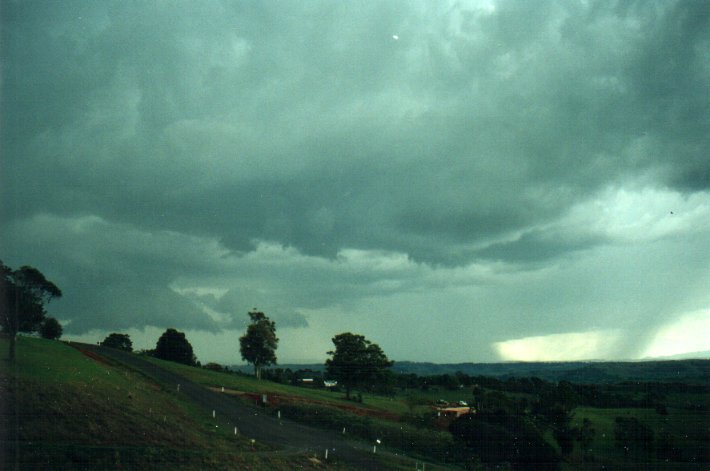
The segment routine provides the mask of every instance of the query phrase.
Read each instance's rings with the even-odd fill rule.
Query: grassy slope
[[[18,339],[16,363],[12,364],[0,359],[1,393],[17,416],[9,418],[8,424],[16,423],[10,443],[17,443],[17,455],[12,454],[21,465],[21,469],[46,469],[50,467],[65,469],[111,469],[120,467],[124,469],[212,469],[290,469],[314,466],[307,456],[276,454],[263,447],[254,452],[247,440],[219,427],[207,414],[141,375],[117,366],[101,363],[60,342],[23,337]],[[0,358],[4,357],[8,347],[6,339],[0,339]]]
[[[343,393],[332,392],[327,390],[293,386],[266,381],[259,381],[252,377],[236,374],[230,374],[192,367],[148,357],[149,360],[165,368],[185,376],[195,382],[206,386],[227,388],[250,393],[269,394],[295,396],[300,396],[315,401],[320,401],[335,405],[340,405],[385,411],[400,414],[407,412],[408,408],[404,402],[398,399],[363,393],[363,404],[358,404],[352,401],[345,400]]]
[[[699,449],[707,446],[709,436],[707,427],[710,398],[696,394],[679,393],[667,395],[668,415],[660,415],[653,409],[607,409],[583,407],[577,408],[574,415],[573,426],[580,426],[584,417],[591,420],[596,431],[595,439],[592,447],[598,464],[604,463],[616,466],[628,466],[622,451],[614,445],[614,419],[619,416],[629,417],[633,416],[652,429],[657,439],[663,433],[669,433],[686,456],[699,456]],[[222,373],[151,359],[160,365],[184,375],[196,382],[209,386],[230,388],[246,392],[299,396],[333,405],[348,405],[403,414],[409,411],[403,396],[392,398],[367,394],[363,395],[365,403],[361,405],[343,399],[343,394],[327,391],[279,384],[267,381],[258,381],[252,377]],[[450,401],[471,400],[470,392],[466,390],[448,390],[441,388],[436,390],[412,392],[416,397],[431,401],[441,398]],[[575,443],[575,452],[571,458],[572,466],[590,466],[594,468],[594,464],[583,464],[579,445]],[[690,410],[684,405],[689,403],[701,405],[705,410]],[[555,448],[559,448],[549,432],[545,437]],[[416,406],[415,411],[429,410],[426,406]],[[509,396],[529,396],[525,395],[505,393]],[[648,460],[655,463],[655,456],[650,456]],[[676,463],[681,468],[687,464]],[[663,462],[656,462],[662,467]]]
[[[442,460],[446,454],[440,450],[445,448],[452,439],[448,433],[428,430],[418,430],[410,425],[388,420],[369,417],[365,419],[352,413],[332,408],[337,406],[374,411],[374,416],[379,411],[400,415],[410,411],[402,398],[393,398],[371,394],[363,394],[363,404],[346,400],[343,393],[281,384],[264,380],[260,381],[245,375],[224,373],[183,365],[154,358],[148,360],[188,378],[197,383],[211,387],[223,387],[244,392],[295,397],[322,403],[322,406],[305,406],[298,414],[300,419],[294,416],[294,412],[287,407],[287,417],[326,429],[339,430],[346,424],[350,434],[372,441],[379,437],[389,448],[398,449],[411,456],[418,456],[422,459]],[[430,470],[444,469],[446,465],[429,463],[425,466]],[[421,453],[425,448],[432,453]],[[412,463],[411,461],[405,461],[410,467]],[[427,406],[422,410],[430,410]]]
[[[134,457],[146,469],[173,453],[178,453],[172,459],[186,469],[199,469],[207,465],[218,470],[220,464],[227,467],[239,463],[240,469],[252,468],[287,469],[312,465],[301,457],[287,458],[247,451],[248,444],[213,428],[212,420],[204,420],[204,411],[197,411],[170,392],[161,391],[159,387],[144,377],[120,368],[103,365],[60,343],[24,338],[20,342],[17,365],[12,372],[16,379],[16,389],[33,392],[23,395],[19,402],[20,410],[25,411],[19,437],[25,443],[40,443],[43,450],[54,450],[66,460],[80,459],[90,447],[102,449],[102,455]],[[681,440],[684,449],[697,449],[707,444],[707,412],[692,411],[682,406],[689,398],[708,406],[708,398],[695,398],[691,395],[683,394],[668,402],[668,416],[663,416],[650,409],[604,409],[580,407],[576,410],[573,425],[579,425],[584,417],[591,419],[597,432],[592,446],[597,464],[588,463],[592,468],[602,463],[625,465],[623,454],[615,445],[613,440],[614,418],[618,416],[633,416],[651,427],[657,436],[664,430]],[[361,405],[342,399],[344,394],[255,380],[247,376],[228,374],[152,359],[148,359],[204,385],[228,388],[246,392],[296,396],[333,405],[354,406],[403,414],[409,410],[402,397],[394,399],[375,395],[364,395],[365,403]],[[432,398],[467,399],[464,391],[441,391],[422,393]],[[576,449],[571,462],[582,467],[580,450]],[[7,343],[0,341],[0,356]],[[35,410],[41,410],[42,414],[26,414]]]

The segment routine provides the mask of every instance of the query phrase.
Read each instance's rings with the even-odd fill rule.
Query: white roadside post
[[[216,410],[213,409],[212,413],[212,417],[215,418],[216,416]]]

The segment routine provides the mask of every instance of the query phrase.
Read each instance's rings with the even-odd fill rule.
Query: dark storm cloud
[[[629,240],[651,244],[632,223],[610,218],[599,206],[650,224],[664,237],[681,237],[692,247],[703,245],[686,234],[703,216],[710,180],[710,24],[706,2],[532,2],[406,3],[73,2],[4,2],[2,16],[2,69],[0,131],[3,155],[0,181],[5,259],[22,264],[27,260],[60,276],[69,292],[81,293],[62,301],[70,330],[174,325],[213,331],[243,327],[245,308],[262,307],[286,326],[308,326],[306,312],[336,306],[353,308],[365,300],[442,289],[448,276],[458,277],[455,286],[486,286],[488,270],[522,274],[600,254]],[[532,318],[545,308],[531,295],[513,289],[511,303],[521,302],[530,313],[519,335],[587,326],[584,307],[567,322],[551,315],[534,327]],[[495,335],[516,323],[513,306],[504,307],[491,290],[486,304],[472,311],[461,297],[459,315],[483,316],[498,308],[503,313]],[[667,203],[695,214],[669,221]],[[626,190],[643,196],[627,209]],[[31,231],[66,234],[62,237],[38,236]],[[86,279],[101,280],[88,292]]]
[[[4,83],[11,110],[21,112],[7,136],[34,129],[32,140],[11,148],[10,159],[19,159],[10,188],[24,203],[21,210],[84,211],[136,223],[221,236],[234,247],[244,251],[253,238],[277,239],[312,253],[333,254],[341,246],[402,248],[428,260],[453,260],[440,241],[457,243],[508,232],[560,214],[570,202],[641,169],[668,171],[668,182],[698,188],[704,176],[708,95],[702,44],[708,39],[700,3],[670,5],[658,16],[647,5],[631,6],[620,10],[540,3],[503,3],[490,16],[460,12],[458,25],[445,15],[428,22],[425,15],[327,5],[276,15],[270,6],[219,5],[180,12],[154,3],[135,8],[110,3],[101,7],[79,4],[58,11],[20,4],[9,7],[8,79]],[[630,155],[645,135],[656,142],[652,155]],[[42,198],[42,188],[58,188],[59,198]],[[389,41],[392,30],[401,30],[401,41]],[[567,193],[561,202],[555,192]]]

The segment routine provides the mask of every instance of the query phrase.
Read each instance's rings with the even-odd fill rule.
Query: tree
[[[39,332],[42,338],[53,340],[59,339],[63,333],[63,329],[61,325],[55,318],[51,317],[47,317],[44,321],[40,327]]]
[[[634,417],[615,417],[614,436],[616,445],[619,449],[623,450],[626,457],[632,457],[633,461],[639,461],[648,457],[654,448],[654,433],[652,429]]]
[[[157,358],[180,363],[192,366],[196,365],[196,359],[191,345],[187,340],[184,333],[171,328],[169,328],[162,334],[157,343],[155,351],[155,355]]]
[[[335,351],[326,352],[333,357],[325,361],[327,372],[331,379],[335,379],[346,388],[346,396],[349,400],[352,388],[370,387],[383,378],[387,368],[391,367],[393,362],[389,360],[379,346],[366,340],[364,336],[348,333],[340,333],[331,339],[335,346]]]
[[[55,298],[60,298],[62,294],[61,290],[44,276],[39,270],[29,266],[23,266],[17,270],[13,270],[0,261],[0,325],[2,329],[10,338],[9,359],[14,360],[15,354],[16,336],[18,332],[35,332],[39,329],[46,317],[45,305]]]
[[[454,439],[466,446],[468,450],[485,463],[511,463],[513,469],[540,469],[551,470],[559,468],[559,458],[555,451],[533,424],[526,417],[516,414],[510,414],[502,409],[491,413],[465,414],[456,419],[450,424],[449,429]]]
[[[592,451],[591,446],[593,442],[595,434],[595,429],[593,428],[591,420],[585,417],[581,426],[578,431],[578,440],[582,448],[583,452],[583,457],[585,461],[592,461]]]
[[[277,360],[275,353],[279,340],[276,336],[275,322],[270,320],[263,312],[254,310],[248,313],[251,321],[244,336],[240,337],[240,352],[243,359],[249,363],[254,364],[255,375],[257,379],[261,379],[262,367],[276,364]]]
[[[554,428],[552,432],[554,438],[558,444],[560,448],[560,452],[563,457],[568,455],[573,452],[574,444],[574,440],[577,434],[577,429],[567,426],[563,426],[565,427]]]
[[[113,348],[130,352],[132,352],[132,342],[128,334],[115,333],[111,333],[101,342],[101,346]]]

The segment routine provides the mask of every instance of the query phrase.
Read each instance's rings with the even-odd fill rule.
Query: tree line
[[[420,404],[411,390],[465,389],[471,393],[475,412],[464,415],[451,422],[448,429],[455,441],[464,446],[452,449],[466,465],[510,463],[514,469],[556,469],[560,460],[572,453],[575,441],[579,443],[586,462],[594,459],[591,447],[596,432],[591,421],[585,418],[580,425],[572,426],[574,409],[580,406],[606,408],[655,408],[659,415],[668,415],[664,401],[669,394],[678,393],[710,394],[708,385],[679,383],[620,383],[612,385],[576,384],[567,381],[551,382],[534,377],[495,378],[487,376],[471,376],[461,373],[424,376],[394,373],[388,369],[393,365],[379,346],[361,335],[345,332],[331,338],[335,349],[328,351],[324,366],[327,379],[336,380],[349,400],[353,391],[373,391],[395,394],[398,389],[411,392],[407,401],[412,417],[415,405]],[[46,305],[62,296],[61,290],[38,270],[29,266],[12,269],[0,261],[0,328],[10,339],[10,360],[15,356],[15,340],[18,332],[37,333],[46,338],[60,338],[63,329],[57,320],[47,315]],[[636,462],[643,461],[655,454],[656,458],[674,461],[689,460],[707,462],[707,450],[690,455],[681,448],[677,437],[666,431],[656,433],[636,417],[615,417],[613,432],[614,443],[627,459]],[[249,322],[239,344],[241,358],[253,366],[255,377],[283,382],[304,377],[308,372],[266,368],[277,364],[276,352],[279,342],[276,332],[276,323],[263,312],[254,309],[248,313]],[[185,334],[169,327],[159,338],[154,349],[138,352],[166,360],[194,366],[201,366]],[[100,345],[132,352],[133,346],[129,334],[111,332]],[[438,426],[433,416],[404,418],[423,428]],[[548,432],[558,446],[558,453],[544,437]],[[224,371],[220,365],[208,362],[205,368]]]
[[[30,266],[23,266],[18,269],[12,269],[0,261],[0,329],[10,338],[9,359],[14,360],[17,334],[39,332],[42,337],[56,340],[62,336],[62,326],[55,318],[47,316],[46,306],[53,299],[61,298],[62,291],[38,270]],[[378,345],[367,340],[364,336],[345,332],[332,338],[335,349],[326,353],[332,357],[326,360],[327,373],[345,388],[347,398],[351,398],[352,389],[381,381],[386,377],[385,371],[393,364]],[[263,368],[277,363],[276,351],[279,340],[276,334],[276,324],[264,313],[255,309],[248,313],[250,321],[244,334],[239,340],[242,359],[253,365],[256,378],[261,380]],[[183,333],[169,327],[158,339],[155,349],[142,352],[163,359],[190,365],[199,365],[192,347]],[[110,333],[99,345],[132,352],[132,343],[127,333]]]
[[[332,339],[335,349],[326,353],[331,356],[325,363],[328,378],[336,381],[344,388],[347,399],[351,399],[351,393],[355,388],[371,390],[376,384],[385,384],[390,373],[387,369],[393,364],[378,345],[368,340],[363,336],[347,332],[336,335]],[[276,335],[276,324],[264,313],[255,309],[248,313],[250,321],[245,333],[240,339],[240,351],[242,359],[253,365],[255,378],[262,379],[264,368],[277,363],[276,351],[279,339]],[[163,359],[193,366],[200,365],[184,333],[171,328],[165,331],[158,340],[155,349],[140,352]],[[132,343],[128,334],[118,333],[110,333],[99,345],[132,352]],[[215,370],[224,370],[217,363],[211,363],[205,366]],[[273,374],[269,373],[269,379],[273,379]]]

